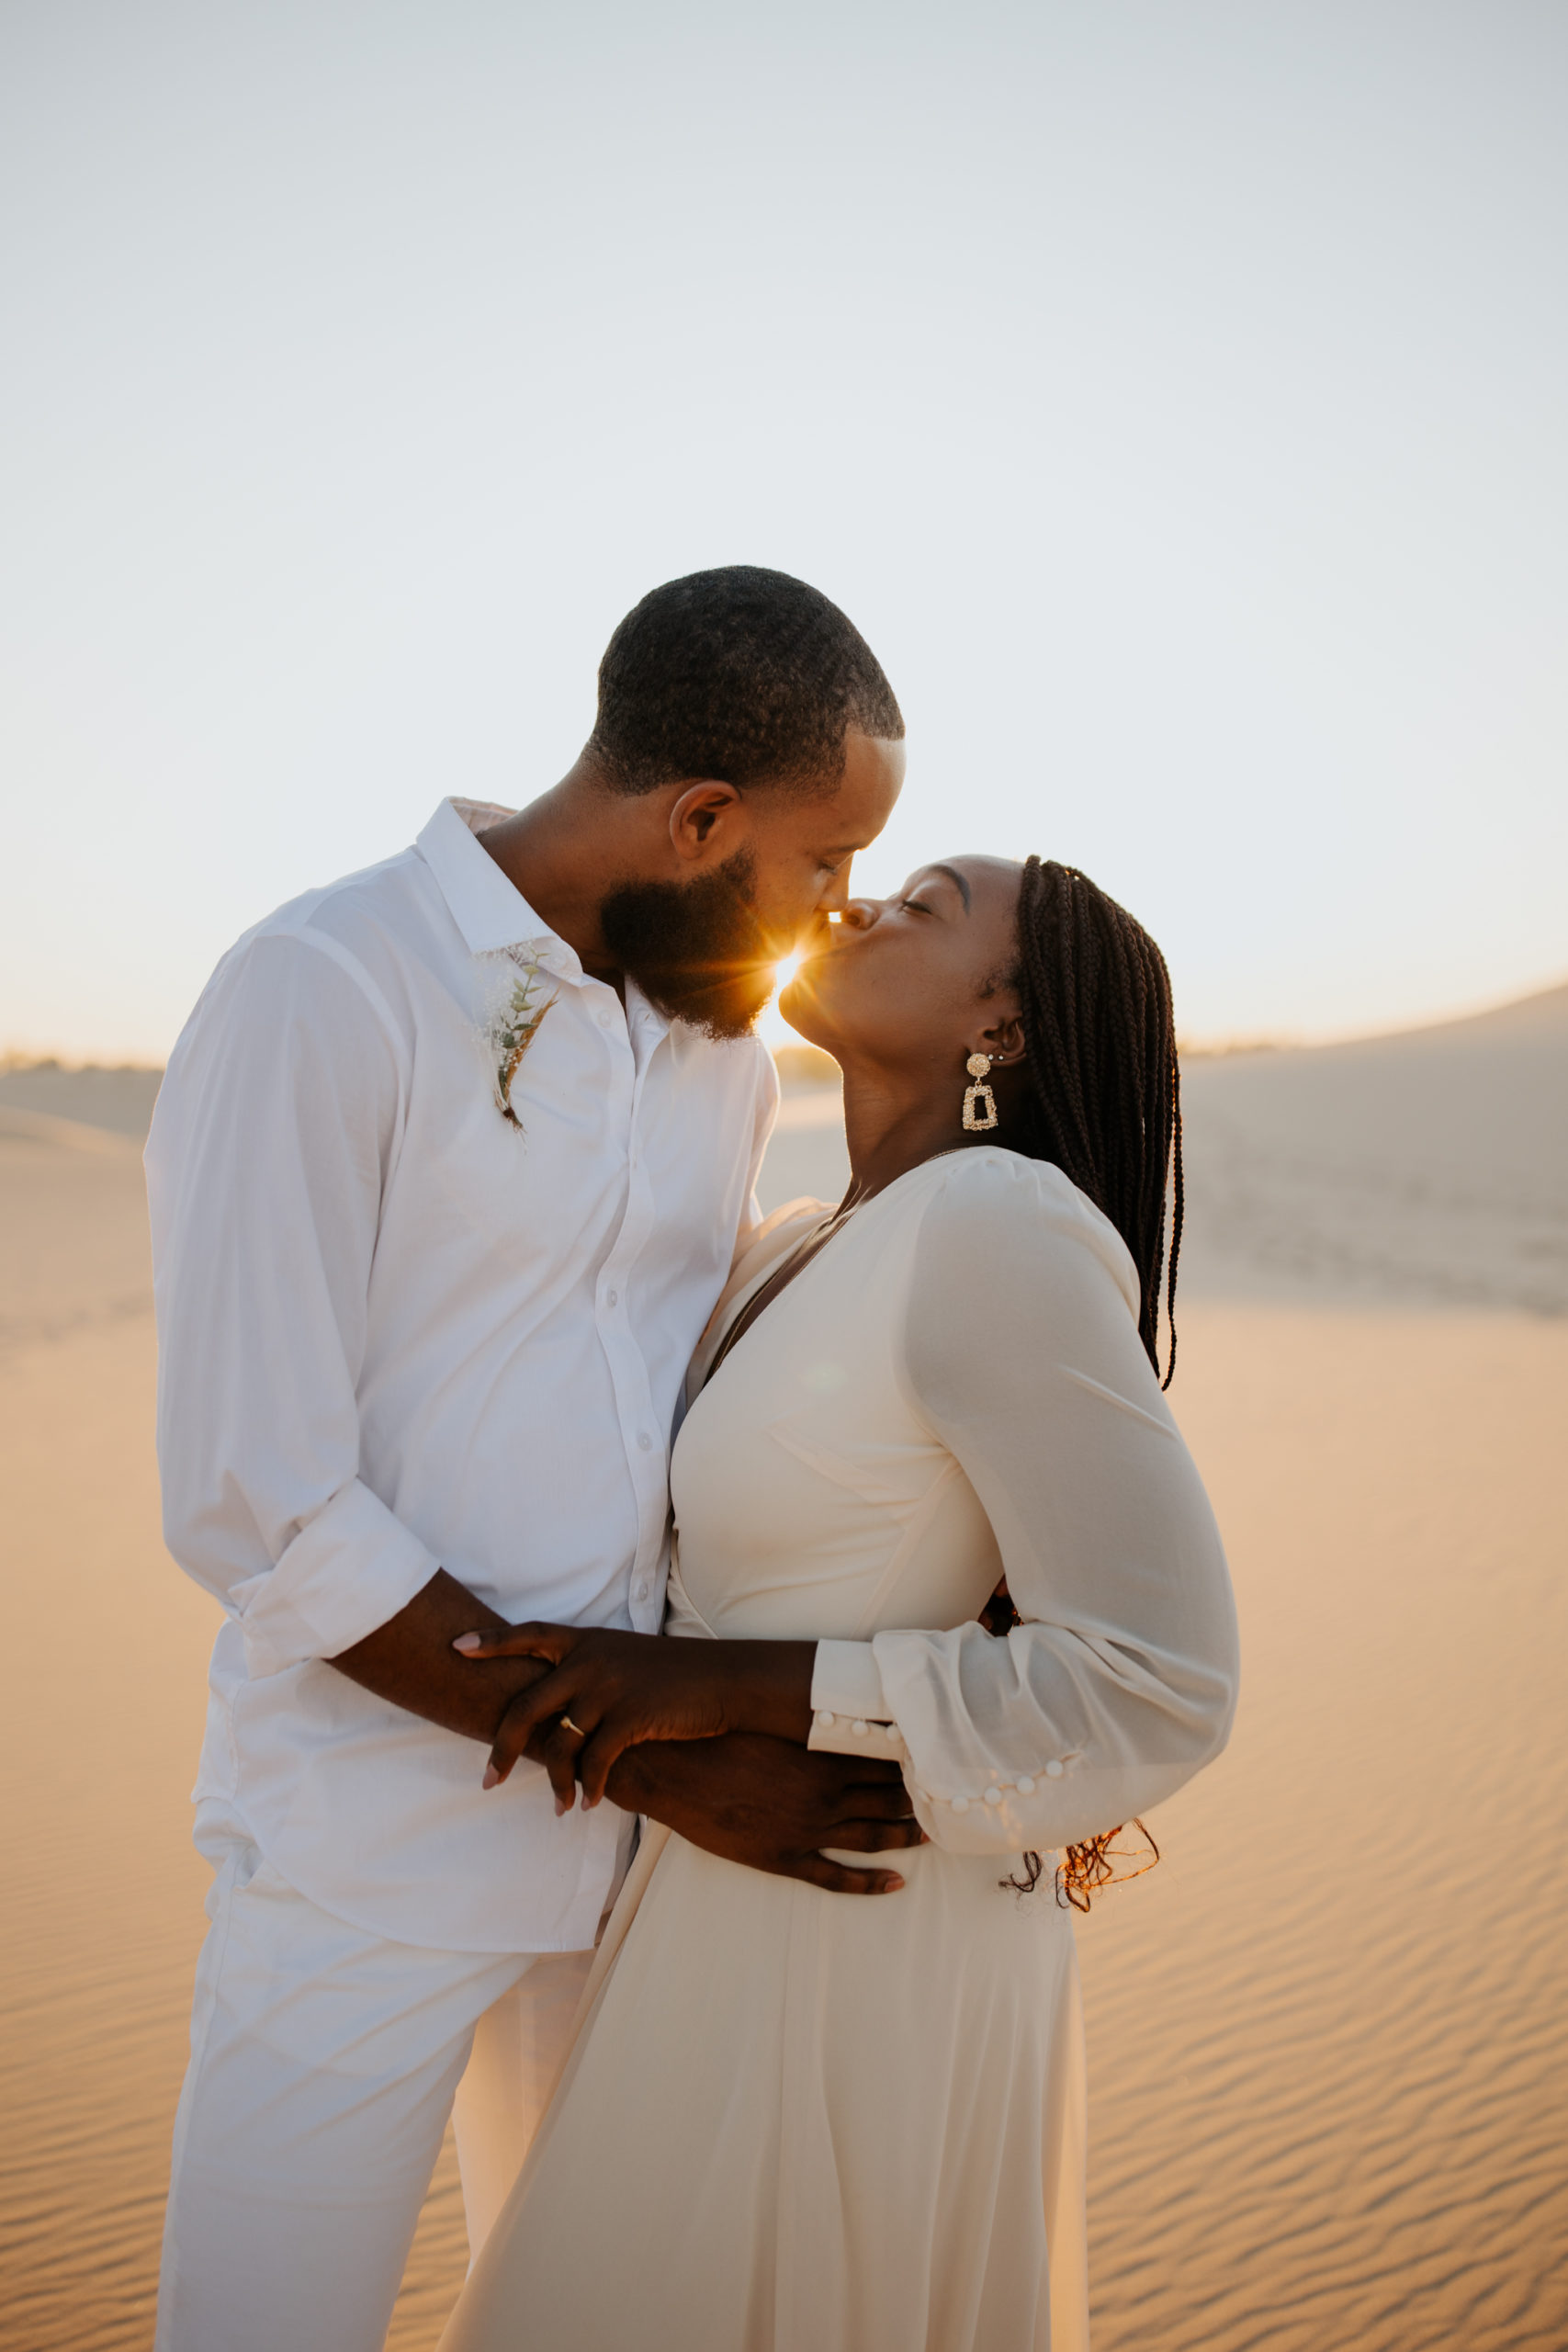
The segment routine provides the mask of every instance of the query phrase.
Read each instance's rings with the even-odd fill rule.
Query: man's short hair
[[[738,786],[835,784],[841,774],[849,729],[887,740],[904,737],[903,717],[880,664],[846,616],[819,592],[790,575],[748,565],[697,572],[659,586],[617,626],[600,665],[597,721],[588,747],[618,791],[642,793],[681,777],[709,777]]]

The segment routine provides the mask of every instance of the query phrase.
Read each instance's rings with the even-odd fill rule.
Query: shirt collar
[[[478,840],[477,834],[516,812],[501,806],[454,797],[444,800],[418,836],[416,844],[430,868],[470,952],[478,955],[524,945],[538,954],[540,960],[565,977],[581,977],[581,965],[576,954],[535,910]]]

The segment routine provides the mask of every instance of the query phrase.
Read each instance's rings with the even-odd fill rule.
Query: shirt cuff
[[[885,1700],[880,1673],[870,1643],[825,1640],[817,1643],[811,1693],[813,1718],[807,1744],[814,1750],[863,1755],[903,1762],[906,1748]]]
[[[357,1479],[345,1486],[300,1530],[272,1568],[232,1586],[230,1598],[238,1609],[249,1674],[258,1679],[309,1660],[336,1657],[396,1615],[435,1574],[440,1564],[416,1537]]]

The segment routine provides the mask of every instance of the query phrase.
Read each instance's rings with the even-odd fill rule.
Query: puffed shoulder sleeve
[[[958,1165],[925,1209],[903,1338],[904,1375],[918,1414],[957,1459],[989,1517],[1021,1624],[999,1640],[973,1622],[949,1631],[885,1631],[867,1645],[821,1644],[820,1706],[829,1683],[858,1671],[861,1708],[894,1724],[920,1821],[938,1845],[967,1851],[1055,1849],[1112,1827],[1168,1797],[1223,1748],[1234,1714],[1239,1657],[1232,1591],[1220,1538],[1204,1490],[1138,1337],[1136,1272],[1115,1229],[1054,1167],[988,1151]]]

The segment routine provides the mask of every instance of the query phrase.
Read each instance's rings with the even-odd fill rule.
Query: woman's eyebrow
[[[966,914],[971,910],[971,892],[967,881],[958,870],[948,864],[939,862],[932,865],[927,871],[942,875],[950,880],[959,891]]]

